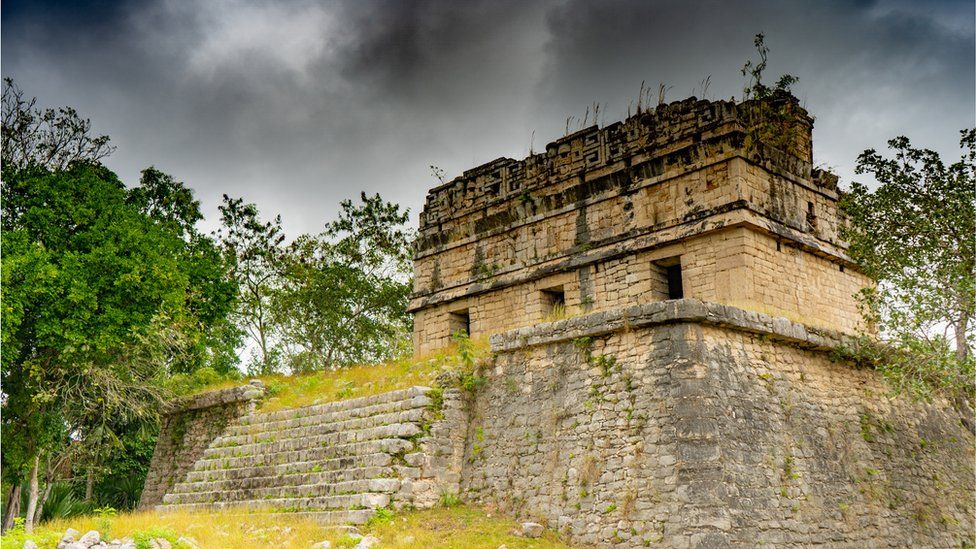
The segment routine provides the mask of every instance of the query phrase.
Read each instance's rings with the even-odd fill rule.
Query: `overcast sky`
[[[252,2],[233,0],[64,1],[7,0],[2,5],[2,72],[46,106],[71,105],[92,120],[97,132],[109,134],[119,150],[105,162],[132,186],[143,168],[153,165],[194,187],[211,223],[222,193],[256,202],[264,213],[281,213],[288,234],[317,231],[335,213],[338,201],[368,190],[410,207],[415,220],[428,188],[437,183],[427,166],[439,165],[449,177],[501,156],[520,158],[563,134],[568,116],[580,116],[593,101],[603,104],[601,124],[623,118],[643,81],[655,89],[660,81],[670,86],[669,101],[701,94],[700,82],[710,75],[709,99],[740,96],[744,82],[739,70],[753,54],[752,36],[763,31],[770,50],[769,79],[787,71],[801,77],[795,92],[815,117],[815,162],[834,168],[844,181],[851,181],[856,154],[899,134],[957,159],[959,129],[974,125],[974,1],[644,1],[442,1]]]

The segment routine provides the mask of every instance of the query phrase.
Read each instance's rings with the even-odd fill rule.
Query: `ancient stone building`
[[[763,103],[682,101],[601,129],[589,128],[564,138],[524,161],[495,160],[429,192],[416,253],[414,344],[418,353],[445,347],[456,330],[490,336],[491,355],[475,374],[483,380],[475,389],[414,387],[367,397],[273,412],[254,411],[255,387],[230,389],[189,400],[166,416],[141,504],[165,509],[245,506],[275,512],[301,512],[325,521],[364,522],[380,507],[432,506],[445,494],[542,523],[572,543],[601,547],[973,547],[976,441],[949,402],[893,396],[879,373],[838,359],[835,352],[861,323],[852,295],[869,282],[846,257],[839,235],[836,178],[811,168],[811,120],[791,96]]]
[[[868,282],[852,265],[839,238],[836,177],[812,167],[811,119],[791,96],[760,104],[686,99],[602,128],[589,127],[549,144],[544,152],[519,161],[503,158],[465,172],[463,176],[430,190],[421,217],[415,259],[415,292],[409,309],[415,313],[414,344],[418,354],[446,345],[454,331],[465,328],[475,337],[583,313],[683,297],[730,305],[793,319],[809,325],[849,332],[856,327],[859,318],[852,295]]]

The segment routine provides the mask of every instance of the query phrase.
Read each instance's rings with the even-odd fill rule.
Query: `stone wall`
[[[538,519],[564,533],[574,542],[604,545],[690,547],[757,546],[905,546],[954,547],[973,539],[974,439],[944,402],[926,404],[889,396],[877,373],[830,361],[829,353],[842,336],[759,313],[683,299],[602,312],[510,332],[491,338],[497,356],[471,408],[465,466],[461,484],[463,498]]]
[[[662,299],[659,258],[681,261],[686,296],[801,319],[815,325],[850,333],[860,320],[851,295],[870,283],[849,260],[839,233],[844,218],[837,207],[836,177],[813,169],[809,157],[812,120],[789,98],[775,108],[794,108],[792,143],[783,150],[753,140],[747,113],[753,105],[689,100],[670,104],[604,128],[589,128],[548,145],[546,152],[520,161],[499,158],[429,192],[421,221],[414,262],[414,290],[409,309],[415,313],[414,348],[420,354],[448,345],[458,314],[467,315],[472,335],[485,335],[538,323],[546,317],[544,289],[560,288],[572,312],[604,310]],[[736,248],[721,248],[731,237]]]
[[[175,402],[163,415],[162,424],[139,503],[139,509],[151,508],[161,503],[165,494],[170,493],[174,485],[182,480],[211,443],[234,421],[252,411],[256,400],[264,395],[263,385],[258,381],[248,385],[209,392]]]
[[[560,287],[565,291],[566,314],[572,316],[591,311],[609,310],[624,304],[642,304],[662,301],[669,297],[658,261],[670,257],[681,256],[685,297],[730,305],[802,321],[812,326],[853,332],[862,320],[852,296],[867,283],[866,278],[855,271],[846,270],[828,259],[802,251],[790,241],[781,241],[767,234],[737,226],[697,237],[664,244],[655,248],[626,254],[565,270],[561,269],[532,281],[457,300],[416,312],[414,336],[421,351],[442,347],[449,341],[451,312],[460,309],[469,310],[471,332],[478,335],[497,333],[511,328],[546,321],[546,313],[542,299],[544,288]]]
[[[831,351],[844,342],[843,334],[736,307],[685,298],[605,310],[499,334],[490,339],[494,356],[483,364],[484,383],[475,392],[420,387],[289,410],[247,413],[258,390],[248,387],[197,397],[166,417],[141,505],[169,509],[253,508],[271,512],[296,512],[326,522],[365,522],[378,507],[431,507],[446,493],[548,525],[576,544],[625,547],[882,546],[958,547],[974,538],[974,438],[946,402],[923,403],[892,396],[876,372],[831,360]]]
[[[325,523],[364,523],[381,507],[429,507],[439,502],[443,493],[458,494],[466,430],[466,411],[460,390],[414,387],[380,394],[271,412],[247,411],[246,398],[232,399],[226,395],[243,397],[241,389],[208,394],[181,406],[180,412],[169,415],[157,445],[141,506],[162,510],[189,509],[249,508],[256,511],[299,513]],[[224,402],[199,408],[199,401]]]

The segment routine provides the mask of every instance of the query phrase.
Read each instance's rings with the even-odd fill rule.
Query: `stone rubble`
[[[521,524],[521,533],[524,537],[531,538],[540,538],[544,530],[543,525],[537,523],[531,522],[526,522]]]

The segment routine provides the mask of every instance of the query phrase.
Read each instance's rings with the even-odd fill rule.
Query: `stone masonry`
[[[890,398],[878,373],[831,360],[831,351],[843,340],[841,334],[734,307],[686,299],[640,305],[523,328],[492,337],[493,361],[485,373],[485,386],[471,402],[461,498],[531,518],[558,530],[573,542],[600,546],[723,547],[787,546],[866,547],[961,547],[974,539],[974,439],[947,402],[919,403],[904,397]]]
[[[256,400],[263,396],[265,390],[259,381],[248,385],[210,392],[176,402],[165,411],[150,467],[140,499],[139,508],[146,509],[161,503],[164,495],[172,490],[175,484],[183,479],[210,444],[220,435],[230,423],[254,410]]]
[[[301,513],[327,523],[364,523],[379,507],[432,506],[444,492],[457,493],[464,442],[464,421],[459,391],[416,387],[377,395],[281,411],[244,413],[225,424],[206,444],[194,446],[192,466],[181,468],[175,482],[168,485],[160,502],[155,491],[143,498],[143,505],[155,504],[159,510],[229,508],[246,508],[259,511]],[[182,454],[166,457],[173,447],[160,443],[153,461],[153,472],[167,461],[186,463]],[[171,433],[165,428],[160,441]],[[176,420],[167,418],[167,426]]]
[[[964,547],[974,539],[975,440],[949,404],[890,397],[878,373],[831,359],[844,334],[730,306],[682,298],[581,315],[498,334],[491,339],[492,358],[482,365],[483,385],[475,392],[420,387],[328,404],[267,413],[253,411],[230,421],[166,491],[159,509],[251,508],[268,512],[302,513],[325,522],[365,522],[378,507],[430,507],[448,494],[557,529],[570,543],[603,547]],[[161,435],[150,478],[170,461],[186,462]]]
[[[168,412],[141,504],[162,509],[242,507],[304,513],[327,522],[365,522],[378,507],[432,506],[446,493],[556,529],[572,544],[602,547],[974,547],[976,441],[949,403],[891,396],[879,373],[839,360],[835,351],[864,325],[852,296],[870,282],[851,262],[837,233],[844,220],[837,207],[836,177],[812,168],[811,119],[792,97],[782,96],[763,103],[683,100],[602,128],[592,127],[565,137],[525,160],[499,159],[429,191],[415,252],[414,344],[417,354],[445,347],[457,331],[490,336],[492,356],[480,365],[478,390],[421,387],[267,414],[253,410],[254,386],[185,401]]]
[[[761,103],[689,100],[673,103],[603,128],[590,127],[549,144],[544,152],[519,161],[498,158],[430,191],[421,218],[415,258],[415,289],[410,307],[414,314],[414,347],[418,354],[445,346],[458,328],[478,336],[531,325],[560,314],[571,315],[669,299],[668,267],[676,268],[683,296],[796,319],[809,325],[851,332],[861,320],[851,296],[868,283],[851,262],[837,233],[842,220],[837,208],[836,176],[812,168],[812,120],[789,95]],[[789,139],[769,139],[754,114],[758,108],[790,114],[776,131]],[[561,303],[554,316],[553,301]]]

